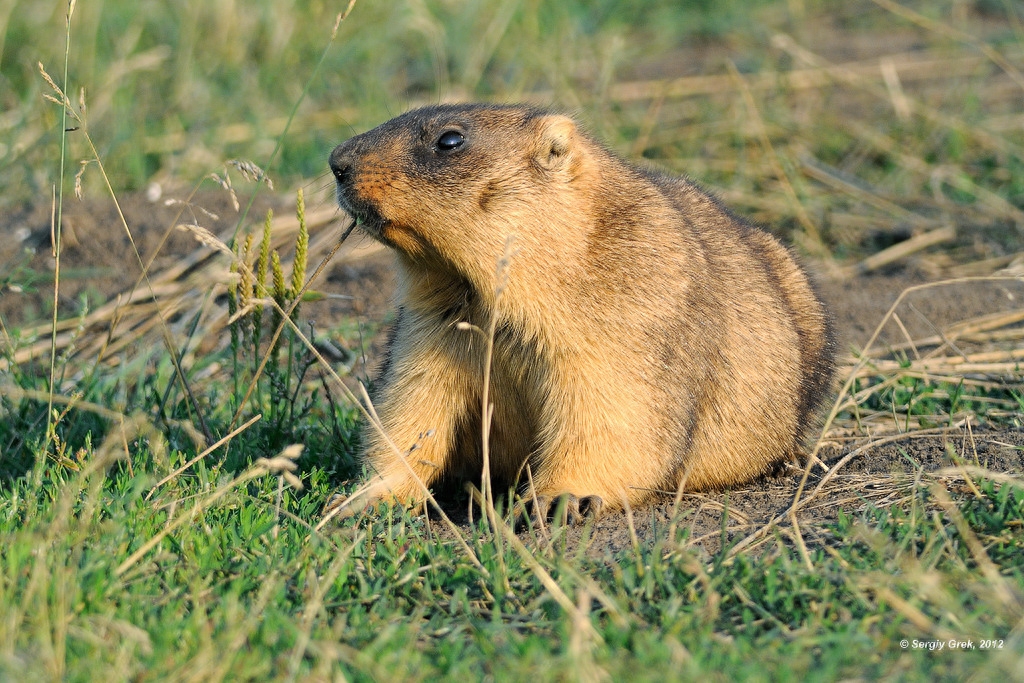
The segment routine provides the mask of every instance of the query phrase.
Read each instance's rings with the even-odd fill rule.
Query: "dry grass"
[[[194,336],[213,343],[202,348],[203,352],[213,351],[226,343],[225,329],[229,319],[226,300],[232,254],[220,247],[232,241],[231,232],[213,236],[205,227],[180,223],[167,229],[184,229],[196,235],[197,241],[211,242],[198,247],[193,253],[172,266],[151,274],[147,285],[141,283],[81,318],[64,320],[57,325],[57,349],[59,353],[73,345],[78,357],[96,364],[121,362],[120,352],[127,348],[148,348],[159,321],[158,313],[166,320],[176,319],[183,321],[174,334],[184,336],[186,327],[199,315],[199,327]],[[327,208],[307,214],[309,227],[320,232],[310,243],[309,258],[318,263],[339,240],[343,221],[337,209]],[[23,345],[16,349],[10,359],[0,359],[0,370],[10,363],[23,364],[45,357],[49,350],[50,324],[41,324],[21,330]],[[272,248],[283,250],[294,242],[299,222],[294,216],[274,219]],[[380,250],[379,246],[365,242],[350,244],[338,254],[336,263],[363,258]]]

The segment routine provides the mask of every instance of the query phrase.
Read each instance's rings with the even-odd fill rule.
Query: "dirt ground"
[[[1024,473],[1024,433],[1013,428],[981,426],[892,441],[862,450],[832,474],[820,493],[809,495],[827,474],[821,466],[814,467],[804,488],[806,501],[798,515],[805,540],[827,542],[821,523],[834,519],[839,509],[854,513],[869,504],[882,506],[904,502],[919,471],[932,472],[951,466],[950,449],[980,466],[1000,472]],[[672,523],[689,532],[690,541],[711,553],[724,541],[731,543],[744,538],[787,511],[797,491],[803,470],[794,468],[744,487],[723,492],[685,495],[675,517],[671,494],[628,514],[607,514],[591,525],[559,531],[572,548],[585,540],[589,553],[603,554],[662,539]],[[61,315],[74,315],[85,296],[94,307],[133,287],[139,272],[138,261],[112,201],[71,201],[65,209]],[[50,207],[36,206],[13,211],[0,222],[0,317],[8,334],[48,314],[52,288],[53,259],[50,253]],[[318,288],[337,296],[304,307],[304,317],[315,320],[318,330],[335,330],[343,320],[356,320],[375,333],[363,339],[363,350],[352,349],[367,361],[352,368],[356,377],[371,375],[381,347],[394,281],[389,254],[378,251],[359,258],[341,258],[331,264]],[[903,289],[932,280],[910,261],[884,273],[842,277],[823,265],[811,264],[822,294],[834,316],[842,356],[862,347]],[[150,257],[167,234],[153,264],[154,272],[197,249],[191,234],[166,228],[180,222],[199,222],[219,234],[229,234],[238,218],[225,193],[207,193],[191,207],[137,194],[123,197],[120,204],[144,260]],[[1024,298],[1022,282],[963,282],[914,292],[898,311],[909,336],[919,338],[939,333],[953,324],[979,315],[1019,309]],[[863,437],[831,440],[818,454],[825,464],[832,467],[870,440]],[[280,213],[292,211],[294,199],[261,196],[250,215],[260,217],[270,205]],[[447,503],[448,514],[460,525],[468,522],[464,496]],[[904,333],[891,323],[880,338],[880,345],[904,341]],[[368,239],[355,234],[351,239],[357,243]]]

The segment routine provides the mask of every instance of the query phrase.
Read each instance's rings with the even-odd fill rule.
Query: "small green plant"
[[[291,425],[316,403],[316,392],[300,400],[300,391],[307,374],[317,360],[299,339],[296,330],[305,281],[309,239],[302,188],[297,191],[297,216],[299,225],[290,279],[286,280],[279,251],[271,248],[273,213],[268,210],[257,246],[254,233],[250,233],[238,240],[231,271],[234,276],[228,288],[228,300],[234,385],[234,400],[237,408],[247,403],[251,411],[265,414],[264,424],[282,443],[291,433]]]
[[[1013,386],[995,382],[957,378],[953,381],[917,376],[909,374],[893,377],[864,377],[856,379],[851,386],[851,396],[856,397],[839,416],[844,420],[867,414],[889,415],[904,432],[913,427],[929,428],[954,423],[967,417],[988,424],[1015,424],[1019,417],[1018,393]]]

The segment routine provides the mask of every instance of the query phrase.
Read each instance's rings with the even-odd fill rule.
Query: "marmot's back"
[[[375,403],[381,424],[367,429],[365,459],[374,475],[350,506],[389,496],[411,503],[423,498],[416,476],[427,485],[445,476],[480,476],[481,395],[486,346],[473,330],[495,329],[490,396],[494,410],[489,448],[491,472],[505,480],[523,482],[526,464],[541,500],[568,495],[594,506],[641,502],[653,490],[719,487],[750,480],[793,455],[831,379],[833,344],[827,314],[791,254],[770,235],[741,221],[689,181],[631,168],[580,131],[572,119],[532,108],[462,105],[432,107],[407,113],[341,145],[330,155],[341,205],[357,217],[369,233],[395,250],[401,275],[399,311]]]

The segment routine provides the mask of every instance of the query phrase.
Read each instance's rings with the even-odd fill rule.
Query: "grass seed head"
[[[309,233],[305,218],[305,208],[302,188],[297,191],[297,216],[299,225],[294,263],[293,264],[291,290],[292,296],[297,296],[304,284],[308,253]]]
[[[270,190],[274,190],[273,182],[266,174],[263,169],[250,161],[233,159],[227,163],[239,170],[246,179],[251,182],[264,182]]]
[[[228,246],[207,229],[199,225],[193,223],[177,224],[176,229],[191,233],[195,239],[205,246],[212,248],[234,258],[234,254]]]

